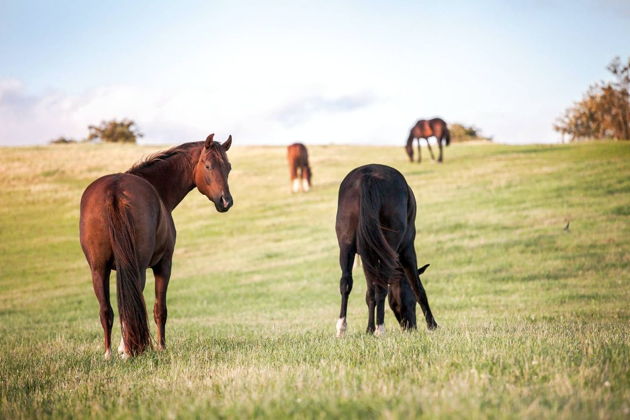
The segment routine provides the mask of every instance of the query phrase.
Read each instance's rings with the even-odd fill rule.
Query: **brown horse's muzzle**
[[[221,212],[225,212],[229,210],[232,206],[233,205],[233,201],[232,197],[230,193],[228,193],[221,195],[221,197],[217,200],[213,200],[215,204],[217,211]]]

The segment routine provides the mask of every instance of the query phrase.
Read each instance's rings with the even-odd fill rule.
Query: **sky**
[[[611,79],[605,67],[616,56],[630,56],[630,2],[625,0],[507,1],[239,1],[31,1],[0,0],[0,146],[43,144],[60,136],[82,139],[87,136],[87,126],[104,120],[130,118],[137,122],[146,144],[174,144],[203,139],[213,131],[220,140],[232,133],[235,145],[304,143],[403,145],[412,125],[420,118],[442,117],[446,122],[473,125],[498,142],[514,144],[559,142],[559,137],[551,124],[596,81]]]

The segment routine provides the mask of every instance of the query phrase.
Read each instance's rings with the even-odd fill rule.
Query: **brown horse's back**
[[[81,202],[80,229],[80,241],[88,262],[92,268],[99,267],[110,267],[115,269],[115,264],[109,230],[112,211],[120,211],[124,208],[132,221],[134,240],[136,247],[135,252],[138,259],[138,264],[143,268],[147,268],[159,261],[163,253],[174,245],[174,228],[170,214],[164,207],[154,187],[144,179],[130,174],[114,174],[102,177],[93,182],[84,192]]]
[[[308,152],[304,144],[299,143],[295,143],[287,147],[288,161],[297,167],[308,166]]]
[[[308,152],[306,146],[300,143],[295,143],[287,147],[287,156],[290,173],[290,178],[292,185],[292,191],[297,192],[300,190],[308,191],[311,185],[311,171],[308,158]]]

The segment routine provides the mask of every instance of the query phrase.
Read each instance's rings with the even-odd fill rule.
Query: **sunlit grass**
[[[309,194],[290,195],[284,148],[235,146],[229,153],[234,169],[229,180],[236,205],[227,214],[218,214],[206,198],[193,191],[173,213],[179,234],[168,297],[167,352],[150,352],[130,362],[102,360],[102,332],[88,270],[78,242],[78,204],[82,191],[95,177],[123,170],[156,147],[88,145],[0,149],[0,417],[286,417],[473,417],[620,418],[630,416],[630,219],[630,146],[621,142],[561,146],[455,145],[446,150],[446,162],[440,166],[425,159],[422,165],[408,163],[401,147],[310,147],[315,187]],[[345,173],[359,165],[373,162],[393,165],[406,176],[418,199],[417,247],[420,263],[432,263],[423,280],[440,330],[400,333],[389,309],[386,314],[387,336],[378,339],[364,334],[367,318],[363,275],[357,271],[349,311],[349,335],[341,341],[333,337],[339,302],[337,248],[334,227],[337,188]],[[145,293],[149,307],[153,305],[152,280]],[[114,342],[120,337],[115,325]]]

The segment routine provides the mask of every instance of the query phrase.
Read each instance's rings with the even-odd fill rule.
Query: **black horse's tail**
[[[389,279],[395,277],[398,264],[398,254],[387,241],[383,233],[383,228],[380,223],[379,216],[382,204],[382,187],[379,180],[369,176],[363,178],[361,183],[360,206],[357,233],[357,250],[362,260],[365,272],[379,284],[386,285]]]
[[[444,130],[444,134],[446,142],[446,146],[449,146],[450,144],[451,138],[449,129],[445,126]]]
[[[110,190],[107,198],[108,230],[115,261],[117,288],[117,300],[123,338],[127,351],[133,356],[140,354],[152,345],[147,319],[147,313],[142,291],[139,286],[141,275],[141,269],[132,237],[133,227],[133,220],[124,198],[119,197],[115,190]]]

